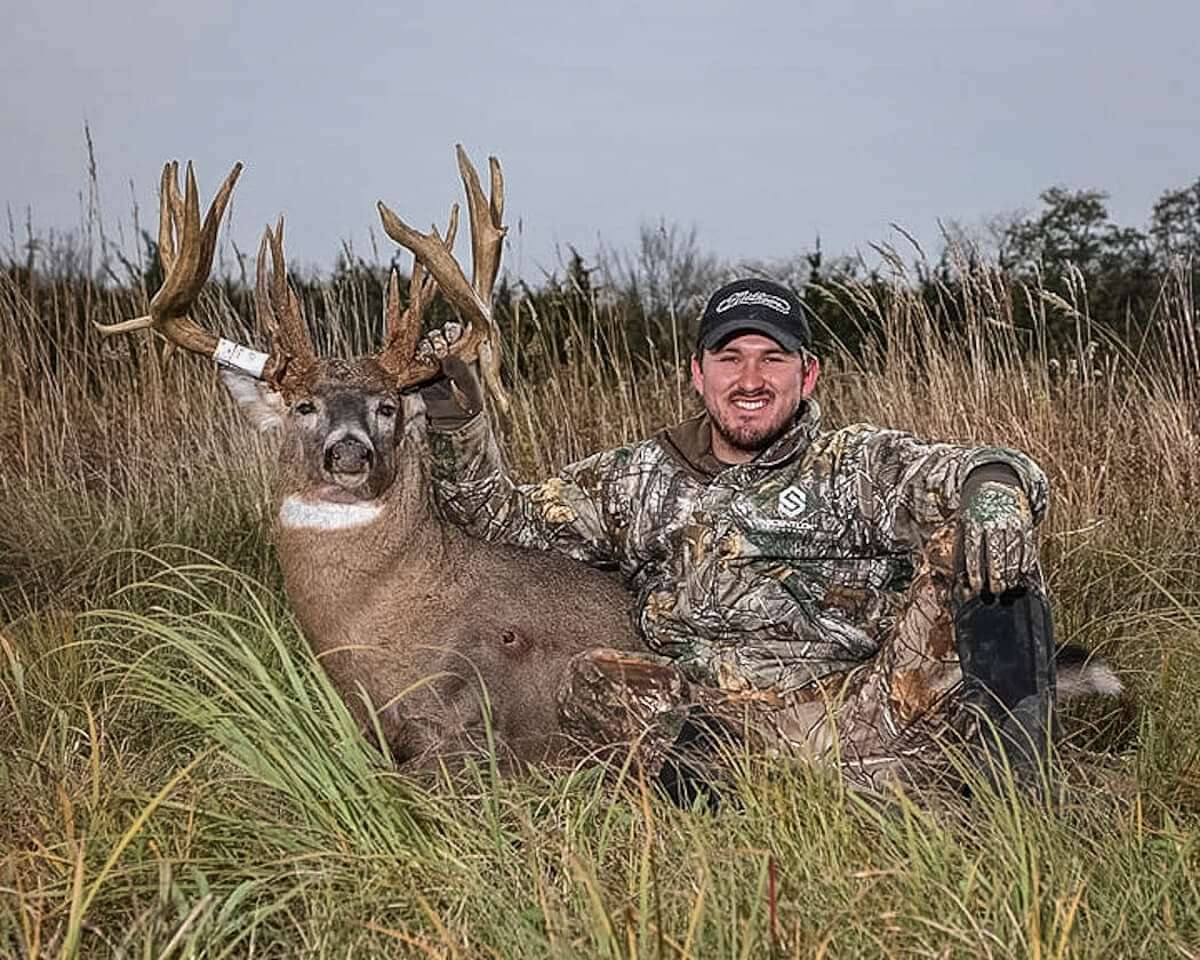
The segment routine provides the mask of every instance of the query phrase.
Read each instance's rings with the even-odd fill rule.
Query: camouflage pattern
[[[982,483],[966,497],[962,512],[963,552],[965,571],[969,586],[976,594],[986,589],[994,594],[1000,594],[1017,585],[1025,571],[1036,565],[1036,544],[1033,520],[1028,502],[1019,490],[1008,483],[989,481]]]
[[[582,744],[601,744],[603,749],[634,750],[642,767],[655,774],[676,743],[685,721],[698,717],[697,710],[709,721],[721,724],[726,734],[722,739],[731,742],[744,741],[748,735],[756,747],[782,742],[770,732],[779,712],[789,701],[776,691],[751,689],[731,691],[687,681],[679,667],[664,657],[598,648],[575,655],[557,695],[564,732]]]
[[[430,431],[435,499],[444,515],[481,538],[525,547],[556,550],[594,565],[618,569],[635,596],[637,621],[648,648],[678,664],[686,680],[730,691],[771,690],[789,696],[826,677],[844,678],[856,668],[875,669],[883,641],[897,631],[917,563],[937,530],[957,524],[962,484],[973,468],[1003,463],[1017,473],[1035,523],[1046,513],[1047,483],[1042,471],[1022,453],[1008,449],[925,442],[907,433],[860,424],[829,432],[820,430],[818,403],[808,399],[792,428],[751,463],[723,467],[712,458],[708,418],[703,414],[643,442],[594,455],[537,484],[514,485],[504,470],[487,418],[480,415],[453,432]]]
[[[895,626],[874,659],[852,669],[828,675],[804,688],[785,693],[769,690],[728,691],[686,681],[678,668],[659,659],[604,649],[578,654],[558,696],[565,731],[583,743],[603,744],[614,752],[629,750],[638,768],[648,777],[656,777],[667,759],[675,755],[677,738],[690,709],[721,732],[716,741],[745,747],[755,752],[838,765],[849,784],[861,788],[880,789],[887,782],[902,782],[931,769],[930,745],[950,737],[956,742],[972,735],[973,715],[961,707],[962,672],[956,648],[953,603],[956,525],[947,523],[934,532],[918,560],[917,571],[899,605]]]

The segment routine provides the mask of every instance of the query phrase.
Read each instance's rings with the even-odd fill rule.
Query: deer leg
[[[423,761],[439,752],[437,748],[442,740],[441,729],[438,724],[419,717],[405,715],[401,710],[401,704],[393,704],[376,712],[371,718],[361,721],[361,728],[366,739],[382,753],[398,766],[402,765],[409,769],[420,766]]]

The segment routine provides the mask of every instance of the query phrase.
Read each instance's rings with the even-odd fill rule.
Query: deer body
[[[420,437],[411,434],[398,444],[398,476],[369,514],[340,511],[290,492],[281,497],[275,539],[290,605],[324,670],[359,721],[369,725],[363,695],[379,713],[380,726],[396,759],[420,761],[483,748],[486,744],[483,689],[495,738],[507,760],[534,762],[552,758],[568,746],[558,735],[557,693],[573,655],[597,646],[637,649],[627,592],[615,579],[561,557],[482,543],[438,519],[429,498],[426,456]],[[315,507],[311,512],[294,509],[297,502]]]
[[[440,520],[431,506],[423,434],[403,421],[404,391],[439,376],[439,362],[416,354],[423,313],[440,291],[470,325],[454,352],[463,360],[477,359],[499,407],[506,405],[492,344],[491,299],[503,245],[503,180],[497,160],[490,159],[490,197],[485,197],[475,169],[459,146],[458,161],[468,200],[473,267],[469,282],[452,253],[457,224],[456,204],[445,235],[415,231],[380,202],[385,232],[415,255],[407,306],[401,311],[397,273],[392,271],[385,308],[386,337],[379,353],[350,360],[318,357],[286,274],[282,219],[265,233],[257,259],[256,314],[273,341],[268,355],[226,340],[200,327],[188,314],[211,269],[219,224],[242,167],[235,164],[201,222],[197,187],[189,164],[184,191],[179,190],[177,163],[164,166],[160,196],[159,250],[165,277],[145,316],[100,329],[111,334],[150,328],[178,347],[219,361],[231,393],[259,428],[282,431],[278,488],[277,551],[291,607],[332,683],[367,730],[379,727],[397,759],[418,762],[487,746],[487,725],[505,760],[536,761],[553,757],[566,745],[559,731],[557,695],[574,655],[595,647],[637,648],[628,596],[614,579],[562,557],[487,544]]]

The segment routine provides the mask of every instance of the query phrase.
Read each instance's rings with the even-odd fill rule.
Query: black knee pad
[[[1040,590],[1028,586],[997,597],[975,597],[955,612],[955,634],[964,680],[963,703],[966,717],[975,716],[976,743],[983,751],[982,773],[995,787],[1007,783],[1010,770],[1013,783],[1040,793],[1051,785],[1050,746],[1058,734],[1055,709],[1055,669],[1053,631],[1049,604]]]
[[[987,596],[974,597],[959,608],[955,616],[955,637],[966,689],[966,699],[987,706],[984,700],[1010,710],[1031,696],[1054,698],[1054,642],[1050,607],[1043,593],[1036,588],[1022,587],[997,597]]]

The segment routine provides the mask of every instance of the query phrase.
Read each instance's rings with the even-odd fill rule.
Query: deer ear
[[[234,369],[222,367],[219,372],[225,386],[231,396],[258,430],[265,432],[282,426],[284,421],[285,405],[280,393],[263,382]]]

